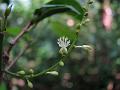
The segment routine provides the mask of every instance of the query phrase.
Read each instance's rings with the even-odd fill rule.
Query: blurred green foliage
[[[2,83],[0,86],[0,90],[7,90],[5,83]]]

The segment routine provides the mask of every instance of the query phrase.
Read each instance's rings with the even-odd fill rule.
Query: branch
[[[19,35],[14,38],[9,44],[9,46],[7,50],[8,55],[12,49],[17,42],[18,42],[20,38],[22,38],[23,35],[30,30],[33,25],[34,24],[30,21],[22,30],[19,34]]]
[[[39,73],[32,75],[27,75],[24,77],[29,78],[33,78],[46,74],[46,72],[50,71],[56,68],[57,66],[58,68],[59,62],[58,62],[56,63],[47,69]]]
[[[23,55],[26,50],[26,48],[27,50],[29,46],[27,45],[29,44],[25,45],[24,49],[22,50],[21,51],[13,61],[7,66],[5,70],[9,70],[12,66],[14,66],[17,61],[18,59],[19,61],[19,58]]]
[[[30,46],[31,45],[34,43],[35,43],[39,40],[37,39],[41,36],[37,37],[38,38],[33,41],[31,43],[31,40],[29,46],[28,43],[25,47],[18,55],[6,68],[5,70],[9,70],[17,61],[17,59],[18,61],[21,56],[22,56],[26,49],[28,49]],[[47,23],[44,27],[45,29],[47,27]],[[37,27],[36,26],[38,24],[34,25],[34,27],[31,28]]]
[[[11,72],[7,70],[4,70],[3,72],[12,76],[15,77],[21,78],[21,76],[16,73]]]
[[[28,78],[26,79],[33,78],[46,74],[46,72],[50,71],[54,69],[59,66],[59,62],[62,60],[64,61],[69,55],[72,50],[74,47],[74,46],[78,39],[78,36],[77,36],[71,45],[68,50],[68,54],[66,56],[62,57],[62,59],[61,60],[53,65],[47,69],[43,71],[33,75],[26,75],[21,77],[21,76],[16,73],[11,72],[7,70],[3,71],[6,73],[12,76],[13,76],[25,79]]]
[[[26,79],[33,78],[46,74],[46,72],[50,71],[54,69],[59,66],[59,62],[62,60],[64,61],[69,55],[74,48],[74,46],[78,40],[79,32],[81,30],[77,30],[76,32],[76,36],[74,40],[68,50],[68,54],[66,56],[62,56],[62,59],[60,59],[60,61],[56,63],[47,69],[43,71],[36,74],[28,75],[22,76],[22,78],[19,74],[11,72],[7,70],[3,71],[6,73],[12,76],[13,76],[25,79],[28,78]]]

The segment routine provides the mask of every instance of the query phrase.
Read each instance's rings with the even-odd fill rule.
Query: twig
[[[13,65],[14,67],[14,64],[18,61],[16,60],[20,60],[19,59],[24,53],[29,46],[28,44],[26,45],[25,46],[23,50],[21,50],[21,51],[13,61],[7,66],[5,70],[9,70]]]
[[[4,70],[3,72],[12,76],[15,77],[21,78],[21,76],[16,73],[11,72],[7,70]]]
[[[25,33],[32,29],[36,27],[37,23],[33,26],[32,25],[34,24],[29,23],[28,24],[21,32],[17,37],[12,40],[14,42],[10,43],[9,42],[9,46],[7,50],[6,52],[5,50],[4,56],[8,57],[9,60],[9,54],[12,49],[14,46]],[[17,61],[23,54],[25,51],[30,45],[27,44],[25,47],[18,55],[5,69],[6,70],[10,69]],[[32,26],[32,27],[31,28],[31,26]]]
[[[31,45],[39,40],[37,39],[33,41],[32,40],[31,44],[28,45],[28,43],[25,47],[18,55],[8,66],[6,66],[5,70],[7,71],[18,61],[16,60],[20,60],[19,59],[23,54],[26,50],[27,49],[31,46],[29,45]],[[37,24],[33,27],[32,28],[36,27]],[[46,26],[45,24],[44,28],[48,27]]]
[[[28,47],[39,40],[37,39],[33,41],[32,40],[31,44],[28,45],[28,43],[25,47],[18,55],[6,68],[5,70],[9,70],[17,61],[18,59],[19,61],[19,59],[23,54],[26,50],[26,49],[30,48]],[[32,28],[36,27],[37,23],[32,27]],[[45,24],[44,28],[48,27],[46,26]]]
[[[9,47],[8,47],[7,51],[8,55],[14,46],[24,34],[30,30],[33,24],[32,22],[29,22],[22,30],[19,34],[20,35],[18,35],[9,43]]]
[[[5,50],[3,54],[3,58],[7,59],[6,62],[7,60],[6,64],[7,66],[9,59],[9,54],[12,49],[17,42],[18,42],[20,38],[22,38],[24,34],[30,30],[34,24],[31,20],[22,30],[14,39],[10,42],[8,47],[7,50]],[[17,59],[16,61],[17,57],[15,60],[16,63]],[[12,67],[12,65],[10,63],[11,66],[9,67]],[[14,64],[13,61],[12,64]],[[35,24],[35,26],[36,26],[36,25]],[[21,54],[21,53],[20,52],[20,54]],[[18,55],[18,57],[19,57],[19,56]]]

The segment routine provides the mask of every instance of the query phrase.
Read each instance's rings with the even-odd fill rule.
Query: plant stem
[[[4,35],[1,31],[0,33],[0,84],[2,81],[2,65],[3,61],[2,57],[3,51],[3,41]]]
[[[34,78],[42,75],[49,71],[51,71],[59,65],[59,62],[56,63],[52,66],[45,70],[39,73],[35,74],[31,76],[32,75],[27,75],[26,78]]]
[[[3,76],[3,71],[2,73],[3,65],[3,46],[4,34],[5,29],[6,30],[7,18],[6,20],[4,17],[3,22],[3,24],[1,19],[0,21],[0,84],[2,82]]]
[[[7,70],[5,70],[6,73],[12,76],[13,76],[25,79],[28,78],[26,79],[33,78],[46,74],[46,72],[51,71],[60,65],[59,64],[59,63],[62,59],[64,61],[69,55],[72,50],[74,47],[74,46],[76,43],[78,39],[78,35],[76,35],[76,37],[72,43],[68,50],[68,54],[60,59],[60,61],[59,61],[47,69],[43,71],[33,75],[26,75],[22,77],[20,76],[16,73],[11,72]]]
[[[19,54],[17,56],[5,69],[5,70],[9,70],[13,65],[14,67],[14,65],[17,61],[23,54],[28,48],[29,46],[30,45],[26,44],[23,50],[21,50]]]
[[[31,75],[26,76],[26,78],[34,78],[44,74],[49,71],[53,70],[55,68],[59,65],[59,62],[56,63],[52,66],[45,70],[37,74],[31,76]],[[74,47],[74,46],[76,43],[78,39],[78,35],[76,35],[76,37],[72,43],[68,50],[68,54],[66,56],[62,57],[63,58],[59,61],[63,60],[63,61],[67,58]]]
[[[12,76],[15,77],[21,78],[21,76],[20,76],[16,73],[11,72],[7,70],[3,71],[3,72]]]

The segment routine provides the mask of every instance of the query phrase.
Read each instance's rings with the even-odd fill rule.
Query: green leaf
[[[57,36],[61,37],[62,36],[67,36],[69,39],[74,40],[74,39],[76,36],[74,31],[72,30],[67,26],[62,23],[57,21],[53,21],[51,24],[53,32],[57,34]]]
[[[79,12],[79,14],[73,13],[73,15],[74,15],[81,21],[85,13],[85,9],[80,5],[78,1],[74,0],[54,0],[48,3],[49,4],[62,5],[67,5],[73,9],[70,11],[75,12],[77,12],[75,11]]]
[[[40,8],[35,10],[34,15],[36,17],[33,18],[33,22],[38,22],[48,17],[58,13],[62,13],[67,12],[71,13],[71,15],[74,15],[80,19],[78,20],[82,20],[83,17],[85,12],[84,11],[84,10],[78,2],[74,0],[62,0],[64,1],[60,0],[55,0],[57,1],[52,1],[48,3]]]

